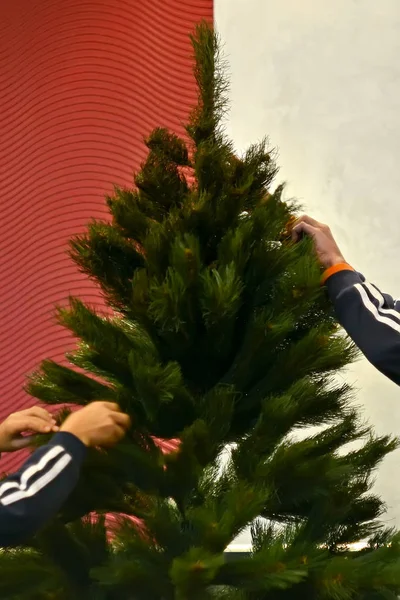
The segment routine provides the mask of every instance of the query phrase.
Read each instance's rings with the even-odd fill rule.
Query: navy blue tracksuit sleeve
[[[60,432],[53,437],[49,443],[35,451],[18,471],[0,482],[0,547],[4,547],[19,544],[38,530],[57,513],[76,485],[83,460],[87,449],[80,440],[68,432]]]
[[[385,375],[400,386],[400,302],[396,301],[389,295],[381,293],[373,284],[366,282],[363,276],[356,272],[348,270],[343,270],[329,277],[326,283],[329,295],[334,305],[338,320],[358,347],[370,362]]]

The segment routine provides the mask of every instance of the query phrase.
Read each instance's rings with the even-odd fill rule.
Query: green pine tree
[[[398,445],[392,437],[377,437],[360,419],[352,404],[351,390],[334,376],[354,358],[356,351],[336,327],[327,298],[320,286],[320,272],[309,243],[291,244],[288,226],[298,207],[282,198],[283,187],[271,188],[278,168],[264,141],[253,146],[239,159],[225,136],[222,123],[227,107],[227,86],[217,38],[209,26],[201,24],[193,37],[199,100],[187,126],[186,141],[163,129],[156,129],[146,141],[149,152],[131,190],[119,189],[107,200],[113,221],[90,223],[87,233],[72,240],[71,254],[80,269],[99,284],[113,316],[103,316],[76,298],[71,298],[69,308],[58,309],[58,320],[82,341],[68,357],[72,369],[46,359],[29,383],[28,392],[46,404],[83,403],[101,399],[118,402],[132,417],[134,427],[125,440],[110,451],[90,450],[79,485],[58,518],[24,546],[0,554],[0,597],[12,600],[384,600],[395,599],[400,589],[400,538],[379,523],[384,503],[371,492],[371,478],[379,462]],[[251,524],[253,552],[227,559],[226,547]],[[103,515],[110,512],[140,517],[142,529],[123,516],[111,540],[107,538]],[[180,438],[179,450],[164,455],[153,438]],[[364,550],[349,551],[350,543],[367,539]],[[101,516],[95,522],[86,516],[94,510]]]

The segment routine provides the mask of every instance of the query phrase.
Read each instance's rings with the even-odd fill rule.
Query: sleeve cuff
[[[325,270],[321,278],[321,285],[324,285],[331,276],[342,271],[356,271],[349,264],[345,263],[339,263]]]
[[[67,452],[76,460],[82,462],[85,457],[87,452],[87,448],[77,437],[72,434],[68,432],[61,431],[55,434],[52,439],[51,444],[58,444],[64,447]]]

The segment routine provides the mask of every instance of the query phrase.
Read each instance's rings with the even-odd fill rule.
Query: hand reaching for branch
[[[295,221],[292,228],[292,239],[296,242],[300,240],[303,234],[310,236],[313,240],[316,253],[320,263],[325,269],[329,268],[337,264],[346,262],[328,226],[319,222],[309,216],[305,215]]]
[[[49,412],[43,408],[36,406],[9,415],[0,425],[0,452],[11,452],[30,446],[32,434],[48,433],[59,431],[55,420]],[[24,434],[31,434],[31,435],[22,435]]]
[[[122,439],[131,425],[130,417],[126,414],[122,413],[118,405],[114,403],[100,401],[96,401],[89,404],[83,408],[71,414],[61,426],[61,431],[67,432],[72,434],[79,439],[87,446],[111,447]]]

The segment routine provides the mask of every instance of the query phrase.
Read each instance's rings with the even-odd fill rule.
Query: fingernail
[[[47,425],[44,429],[45,432],[49,432],[50,431],[50,427],[48,426]]]
[[[55,426],[57,425],[53,426],[53,428],[52,428],[54,432],[60,431],[58,430],[60,429],[59,426]]]

